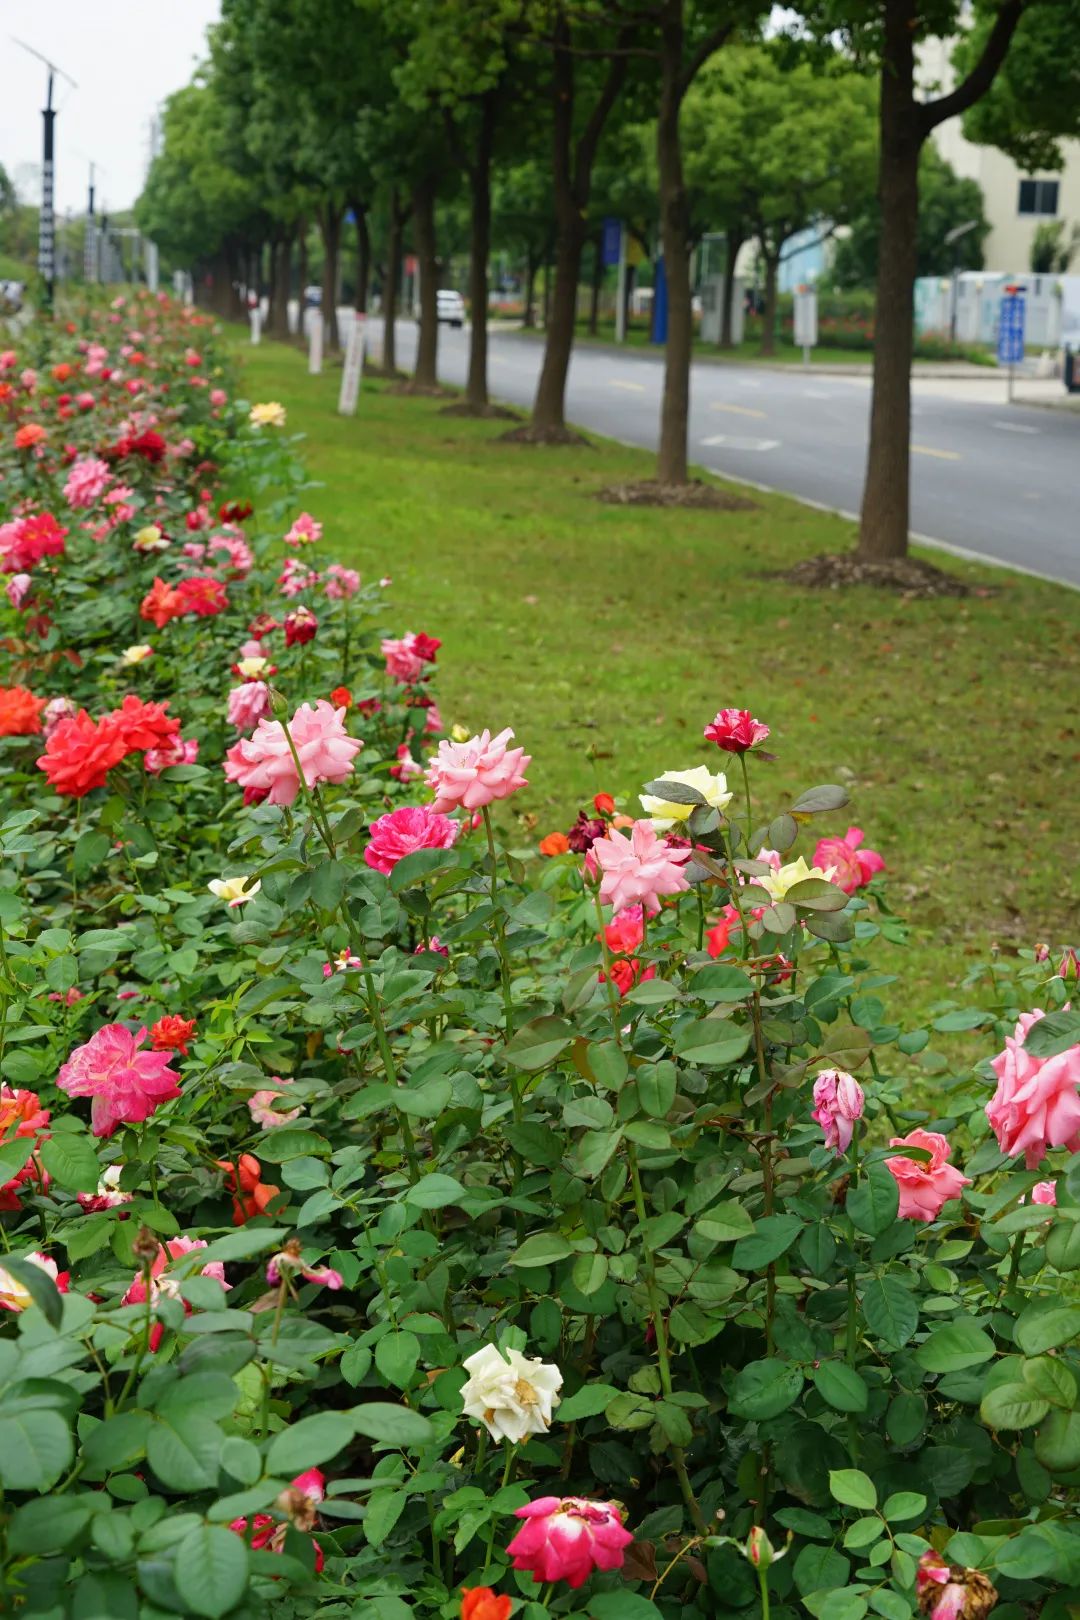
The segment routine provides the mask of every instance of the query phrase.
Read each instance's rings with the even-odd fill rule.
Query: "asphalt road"
[[[913,382],[912,525],[917,536],[957,551],[1035,573],[1080,588],[1080,417],[1061,411],[1005,404],[1003,383],[990,373],[986,381]],[[852,515],[859,509],[864,475],[870,394],[868,378],[701,363],[693,367],[690,430],[690,460],[702,467]],[[567,402],[568,420],[585,428],[650,450],[656,448],[663,372],[660,355],[577,347],[571,363]],[[533,337],[494,332],[490,342],[490,385],[493,395],[513,405],[531,406],[543,348]],[[465,383],[469,334],[444,327],[440,330],[439,373],[445,382]],[[397,335],[399,365],[412,365],[416,325],[402,320]],[[378,347],[381,324],[375,319],[371,336]]]

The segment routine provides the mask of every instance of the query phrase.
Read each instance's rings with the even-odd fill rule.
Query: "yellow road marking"
[[[912,443],[911,448],[912,453],[917,453],[945,460],[954,461],[961,459],[960,454],[956,452]]]
[[[714,402],[709,406],[713,410],[721,411],[748,417],[762,419],[767,415],[763,410],[725,403]]]
[[[635,382],[618,379],[609,379],[609,385],[630,391],[641,392],[645,392],[645,385]]]

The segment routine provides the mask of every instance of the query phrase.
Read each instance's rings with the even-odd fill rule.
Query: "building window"
[[[1058,209],[1059,180],[1020,179],[1018,211],[1021,215],[1056,217]]]

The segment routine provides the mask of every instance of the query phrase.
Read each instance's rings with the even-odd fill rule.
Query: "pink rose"
[[[711,723],[704,729],[704,736],[723,750],[734,753],[745,753],[769,736],[770,728],[754,718],[748,710],[728,708],[719,711]]]
[[[930,1221],[936,1218],[945,1203],[959,1195],[964,1187],[973,1183],[948,1162],[950,1147],[946,1136],[916,1128],[904,1138],[891,1138],[890,1145],[894,1147],[916,1147],[927,1151],[931,1156],[929,1162],[902,1156],[893,1156],[886,1160],[886,1166],[898,1183],[900,1201],[898,1213],[900,1218]]]
[[[547,1496],[517,1509],[514,1515],[525,1522],[507,1547],[515,1570],[531,1572],[536,1583],[564,1580],[572,1590],[581,1587],[595,1569],[606,1571],[622,1568],[626,1548],[634,1538],[623,1526],[619,1506],[614,1502]]]
[[[364,851],[365,863],[384,874],[391,872],[398,861],[420,849],[450,848],[456,841],[460,831],[459,824],[426,806],[400,808],[377,819],[370,827],[370,841]]]
[[[839,1070],[828,1070],[820,1073],[814,1082],[813,1093],[815,1105],[811,1115],[823,1128],[826,1146],[832,1148],[839,1156],[846,1152],[851,1143],[855,1122],[862,1117],[865,1099],[861,1086],[851,1075]]]
[[[1066,1146],[1072,1152],[1080,1151],[1080,1044],[1049,1058],[1035,1057],[1023,1045],[1031,1026],[1046,1015],[1040,1008],[1021,1015],[1013,1036],[1006,1038],[1005,1050],[991,1061],[999,1083],[985,1110],[1002,1152],[1011,1158],[1023,1151],[1027,1169],[1036,1169],[1050,1147]]]
[[[300,1106],[290,1109],[281,1109],[274,1106],[277,1101],[285,1096],[284,1092],[275,1088],[291,1083],[286,1079],[276,1075],[270,1077],[274,1083],[274,1088],[262,1089],[252,1094],[248,1099],[248,1108],[254,1123],[267,1129],[289,1123],[299,1117],[303,1111]]]
[[[691,852],[689,848],[674,848],[656,833],[651,821],[643,819],[635,822],[628,838],[615,828],[593,841],[590,852],[601,872],[600,899],[602,904],[610,904],[617,913],[633,905],[644,904],[650,913],[658,911],[660,897],[688,890],[689,885],[682,869]]]
[[[300,778],[283,724],[263,718],[251,738],[239,741],[226,753],[225,770],[226,778],[276,805],[292,805],[300,789]],[[360,740],[349,737],[344,725],[345,708],[335,709],[328,701],[319,699],[314,708],[304,703],[290,721],[290,731],[308,789],[324,782],[341,783],[353,773],[353,757],[364,746]]]
[[[361,577],[358,572],[335,563],[326,569],[324,590],[327,597],[331,599],[344,600],[350,599],[361,587]]]
[[[477,810],[497,800],[505,799],[528,782],[523,773],[532,760],[521,748],[512,749],[507,746],[515,734],[508,727],[493,738],[487,729],[462,744],[444,740],[429,763],[426,781],[435,794],[434,811],[445,812],[460,805],[469,810]]]
[[[239,732],[250,732],[270,711],[269,689],[264,681],[248,681],[231,690],[228,695],[228,720]]]
[[[27,573],[17,573],[9,579],[5,588],[8,599],[11,604],[16,610],[20,609],[23,601],[32,583],[31,575]]]
[[[814,851],[813,865],[824,869],[833,868],[832,881],[849,894],[868,883],[875,874],[885,869],[885,861],[876,851],[859,849],[864,835],[860,829],[851,826],[843,838],[829,837],[819,840]]]
[[[1056,1190],[1056,1182],[1047,1180],[1037,1183],[1031,1190],[1028,1200],[1031,1204],[1035,1204],[1047,1206],[1056,1206],[1057,1201]]]
[[[177,1075],[170,1066],[170,1053],[139,1050],[148,1035],[145,1026],[134,1035],[124,1025],[112,1024],[99,1028],[87,1043],[75,1049],[58,1073],[57,1087],[72,1097],[92,1097],[91,1121],[94,1135],[107,1138],[122,1123],[140,1123],[152,1115],[160,1104],[181,1095]]]

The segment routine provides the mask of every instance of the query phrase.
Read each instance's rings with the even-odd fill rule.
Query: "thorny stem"
[[[506,1039],[511,1040],[514,1030],[514,1009],[509,960],[506,949],[504,917],[499,907],[497,856],[489,807],[485,805],[482,809],[491,868],[490,883],[491,902],[494,911],[496,948],[499,957]],[[522,1107],[520,1088],[516,1077],[511,1077],[511,1085],[514,1117],[515,1123],[521,1123]]]
[[[679,1562],[694,1548],[700,1544],[701,1536],[695,1536],[681,1546],[662,1571],[653,1585],[650,1592],[650,1600],[654,1599],[667,1577]]]
[[[747,851],[750,852],[750,837],[753,825],[752,816],[752,806],[748,770],[745,752],[740,752],[739,757],[743,779],[745,798],[747,821]]]
[[[613,1037],[617,1045],[621,1045],[621,1021],[618,992],[612,977],[612,958],[607,938],[605,921],[597,887],[594,891],[594,899],[599,928],[599,936],[604,962],[605,980],[612,1026]]]

